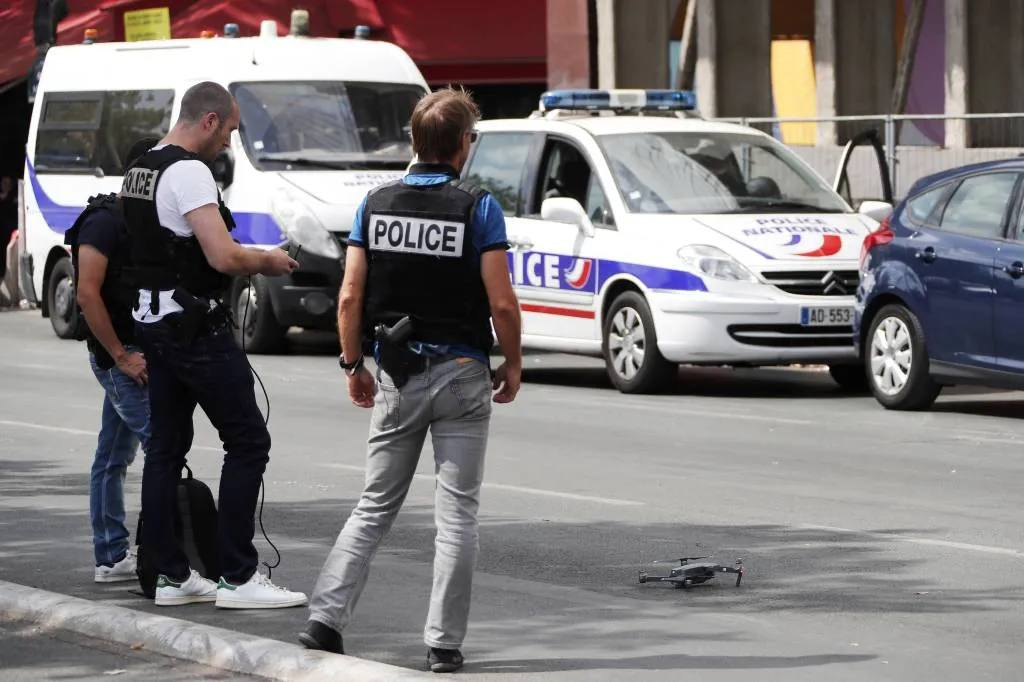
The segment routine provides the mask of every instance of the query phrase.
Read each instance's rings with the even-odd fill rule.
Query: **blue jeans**
[[[144,467],[142,491],[143,540],[156,571],[175,580],[188,578],[190,565],[173,529],[177,487],[193,433],[193,413],[199,405],[221,437],[225,452],[217,501],[222,577],[235,584],[247,582],[257,570],[258,554],[253,543],[256,507],[263,474],[268,463],[271,439],[255,396],[253,374],[246,357],[227,325],[184,343],[175,332],[174,322],[165,318],[154,323],[136,323],[136,336],[146,353],[152,416],[152,436]]]
[[[95,356],[89,353],[90,365],[105,394],[102,412],[101,427],[91,472],[90,497],[90,511],[96,564],[114,564],[129,548],[129,532],[125,525],[125,507],[123,490],[127,467],[133,463],[139,444],[146,451],[149,445],[150,428],[149,421],[150,414],[147,388],[138,384],[116,367],[102,369],[97,366]],[[127,345],[126,350],[137,352],[138,348]]]

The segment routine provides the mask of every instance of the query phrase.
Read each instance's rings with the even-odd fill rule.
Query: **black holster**
[[[212,308],[209,300],[193,296],[180,287],[176,287],[171,298],[183,308],[180,314],[167,316],[168,323],[175,330],[178,341],[186,345],[191,344],[196,338],[211,333],[231,320],[229,312],[219,303]]]
[[[391,327],[379,322],[374,328],[374,336],[379,346],[379,365],[391,378],[396,388],[400,388],[406,384],[412,374],[422,371],[426,364],[426,358],[410,350],[406,344],[411,335],[412,329],[411,321],[408,317],[404,317]]]

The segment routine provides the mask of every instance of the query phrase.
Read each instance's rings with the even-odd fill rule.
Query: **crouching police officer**
[[[91,369],[104,392],[101,423],[90,475],[90,508],[95,564],[94,581],[100,583],[136,580],[136,558],[131,548],[125,520],[124,485],[127,469],[134,461],[139,445],[145,453],[149,446],[149,409],[146,362],[134,340],[134,324],[132,316],[135,294],[132,282],[127,231],[117,193],[92,196],[85,209],[65,235],[65,242],[70,248],[76,299],[85,321],[77,338],[86,341]],[[127,166],[158,142],[158,138],[146,138],[133,145],[123,162]]]
[[[229,309],[222,301],[232,275],[289,273],[298,264],[281,249],[255,250],[242,247],[228,234],[234,225],[208,165],[228,143],[239,122],[239,109],[228,91],[217,83],[203,82],[191,87],[183,96],[179,119],[165,138],[126,170],[121,194],[132,243],[132,255],[140,299],[134,314],[137,336],[148,362],[151,415],[151,440],[144,467],[142,491],[143,540],[157,574],[155,603],[162,606],[214,600],[222,608],[274,608],[305,604],[305,595],[276,587],[257,570],[258,555],[253,543],[255,509],[265,467],[269,459],[270,436],[256,402],[252,375],[247,359],[232,335]],[[176,537],[173,514],[177,485],[185,460],[176,440],[182,432],[191,431],[194,410],[198,403],[222,438],[225,452],[218,497],[221,577],[217,584],[192,569]]]
[[[372,409],[364,490],[322,569],[311,598],[309,622],[298,638],[306,647],[343,653],[341,630],[349,620],[366,581],[369,562],[396,517],[408,492],[427,431],[431,431],[437,475],[434,581],[424,636],[430,668],[436,672],[454,671],[464,664],[460,649],[467,630],[471,588],[478,546],[478,510],[491,411],[491,388],[498,389],[493,401],[506,404],[515,398],[521,381],[520,308],[512,288],[506,254],[508,246],[502,209],[489,193],[457,180],[471,148],[479,110],[466,92],[447,89],[428,94],[417,103],[411,118],[413,148],[420,160],[402,180],[372,190],[358,210],[350,237],[339,304],[339,325],[343,352],[340,362],[348,377],[349,394],[355,405]],[[491,318],[506,360],[493,375],[490,371]],[[365,338],[375,351],[378,384],[366,368],[360,349]]]

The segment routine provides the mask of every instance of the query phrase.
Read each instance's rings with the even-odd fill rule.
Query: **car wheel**
[[[829,365],[829,373],[834,382],[844,391],[851,393],[866,393],[870,390],[869,385],[870,380],[864,366],[860,364],[851,365],[846,364],[842,365]]]
[[[47,300],[50,322],[55,333],[59,338],[66,339],[80,338],[85,330],[85,322],[77,305],[73,281],[73,270],[70,258],[63,258],[56,262],[50,274],[47,289]]]
[[[657,336],[649,306],[643,296],[633,291],[627,291],[615,298],[610,307],[603,323],[603,352],[608,376],[615,387],[623,393],[652,393],[668,385],[677,376],[677,366],[663,358],[657,346]]]
[[[247,353],[264,354],[279,352],[285,345],[287,329],[279,323],[273,309],[266,282],[261,275],[253,275],[250,282],[249,278],[237,278],[233,287],[232,306],[237,326],[234,331],[236,340]]]
[[[880,309],[873,319],[865,345],[865,362],[871,390],[878,402],[888,409],[901,410],[918,410],[928,408],[939,395],[942,387],[931,379],[926,344],[922,327],[917,317],[903,305],[889,304]]]

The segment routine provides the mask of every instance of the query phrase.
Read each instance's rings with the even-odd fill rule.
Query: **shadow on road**
[[[1024,594],[1018,581],[989,576],[989,586],[955,586],[922,577],[921,563],[897,552],[896,540],[902,535],[942,537],[943,528],[879,529],[892,539],[772,525],[731,526],[678,523],[557,522],[545,520],[497,518],[482,522],[478,568],[474,585],[473,670],[507,672],[637,668],[680,669],[764,669],[854,663],[871,658],[823,651],[803,656],[744,656],[744,641],[752,636],[741,620],[727,622],[738,632],[715,632],[699,618],[677,616],[713,615],[721,631],[724,616],[747,614],[769,619],[777,613],[858,614],[956,614],[1017,609]],[[0,499],[16,502],[0,509],[0,579],[268,637],[292,643],[306,616],[305,608],[226,615],[212,608],[159,609],[139,596],[136,583],[101,586],[92,583],[86,476],[54,475],[54,463],[1,460]],[[353,654],[421,670],[423,657],[422,630],[427,604],[434,542],[433,509],[412,503],[401,512],[378,557],[345,645]],[[269,534],[284,554],[284,584],[308,593],[354,501],[346,499],[266,504],[262,518]],[[653,561],[707,554],[726,564],[742,556],[747,573],[739,589],[730,579],[681,591],[664,584],[637,584],[637,570]],[[736,656],[679,654],[680,641],[703,638],[735,643]],[[257,529],[257,545],[264,560],[275,558]],[[508,648],[528,647],[529,655],[511,660]],[[17,502],[41,491],[58,499]],[[67,495],[80,495],[77,509],[70,509]],[[135,482],[127,489],[131,501],[139,492]]]
[[[782,369],[778,368],[744,369],[686,366],[680,369],[676,379],[663,393],[667,395],[761,399],[770,398],[845,398],[867,395],[846,393],[831,379],[827,372],[804,369]],[[616,391],[602,367],[526,367],[523,373],[523,383],[593,388]]]

